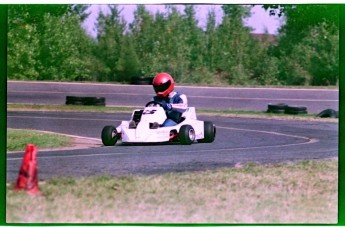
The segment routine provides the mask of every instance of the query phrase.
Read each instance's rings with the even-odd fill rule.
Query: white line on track
[[[20,91],[8,91],[8,93],[19,93],[38,94],[64,94],[68,95],[72,94],[83,95],[91,94],[87,92],[83,92],[67,91],[69,92],[63,91],[28,91],[22,90]],[[92,96],[105,95],[124,95],[137,96],[141,95],[153,96],[153,94],[142,94],[138,93],[116,92],[98,92],[94,93],[93,91]]]
[[[64,136],[66,136],[79,139],[92,140],[92,141],[101,142],[101,139],[91,137],[87,137],[74,135],[62,133],[52,132],[53,131],[38,130],[34,130],[36,131],[49,134],[56,134]]]
[[[281,133],[269,131],[256,130],[250,129],[245,129],[229,127],[225,127],[217,126],[217,128],[220,128],[232,130],[242,131],[255,132],[269,134],[273,135],[289,137],[302,139],[307,140],[311,140],[310,138],[302,136],[298,136],[294,135]]]
[[[272,101],[293,101],[314,102],[339,102],[339,100],[337,99],[306,99],[300,98],[296,99],[288,98],[265,98],[243,97],[238,97],[216,96],[198,96],[188,95],[188,97],[193,98],[214,99],[238,100],[251,100]],[[43,91],[10,91],[7,93],[20,93],[41,94],[62,94],[69,95],[67,94],[85,95],[89,93],[81,92],[63,92]],[[92,94],[93,96],[110,95],[120,95],[135,96],[139,96],[141,97],[145,95],[146,96],[152,96],[152,94],[133,93],[119,92],[98,92]]]
[[[280,148],[294,146],[311,144],[319,142],[319,140],[318,139],[310,138],[302,136],[298,136],[294,135],[275,132],[258,130],[248,129],[235,128],[229,127],[225,127],[217,126],[217,128],[219,128],[229,130],[246,131],[251,132],[255,132],[269,134],[273,135],[280,136],[295,138],[306,140],[305,142],[294,143],[288,144],[279,145],[257,146],[250,147],[234,148],[207,149],[203,149],[195,151],[196,150],[188,150],[178,151],[177,153],[187,152],[190,153],[202,153],[214,151],[234,151],[247,150],[269,148]],[[126,152],[122,152],[120,153],[114,153],[94,154],[72,155],[56,156],[38,157],[39,159],[62,158],[67,158],[86,157],[109,156],[116,156],[129,154],[131,153]],[[19,160],[23,158],[8,158],[7,161]],[[151,154],[155,153],[156,154],[163,154],[166,152],[148,152]],[[80,138],[91,139],[99,141],[99,140],[95,138],[81,137],[77,137]],[[68,134],[63,134],[66,135]]]
[[[261,146],[253,147],[233,148],[210,149],[205,149],[194,151],[196,150],[185,150],[177,152],[174,154],[187,152],[190,153],[202,153],[216,151],[233,151],[248,150],[268,148],[280,148],[293,146],[302,145],[312,144],[318,142],[318,140],[316,139],[310,139],[309,141],[298,143],[281,145]],[[86,157],[109,156],[114,156],[127,155],[131,153],[127,152],[123,152],[121,153],[113,153],[93,154],[73,155],[56,156],[38,157],[38,159],[63,158],[67,158]],[[6,160],[11,161],[16,160],[20,160],[23,158],[9,158]],[[147,152],[145,153],[156,154],[163,154],[166,152]]]
[[[9,115],[11,116],[7,116],[7,118],[16,118],[33,119],[44,119],[61,120],[69,120],[86,121],[111,121],[120,122],[123,120],[117,119],[102,119],[96,118],[92,119],[88,118],[80,118],[62,117],[51,117],[33,116],[23,116]]]

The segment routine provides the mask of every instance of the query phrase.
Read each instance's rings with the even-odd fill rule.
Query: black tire
[[[153,80],[153,77],[133,77],[131,83],[131,84],[140,85],[151,85]]]
[[[284,113],[285,111],[285,109],[288,105],[284,103],[280,103],[276,104],[269,103],[268,106],[267,112],[270,113]]]
[[[66,105],[90,105],[101,106],[105,106],[105,97],[86,97],[70,96],[66,96]]]
[[[337,118],[338,116],[338,115],[337,111],[336,111],[332,109],[327,109],[325,110],[324,110],[317,115],[317,117],[324,118]]]
[[[179,133],[179,139],[180,143],[184,145],[188,145],[192,144],[195,140],[195,132],[193,127],[189,125],[184,125],[180,128]]]
[[[308,114],[308,112],[306,111],[295,111],[289,110],[284,112],[286,113],[284,114],[290,114],[294,115],[303,114]]]
[[[65,104],[68,105],[83,105],[84,103],[83,97],[71,96],[66,96],[66,100]]]
[[[280,110],[276,109],[277,110],[267,110],[267,113],[274,113],[281,114],[285,113],[285,109]]]
[[[307,108],[303,106],[287,106],[285,109],[285,113],[288,114],[307,114],[308,112],[307,113]]]
[[[105,126],[102,131],[101,137],[102,139],[102,143],[106,146],[114,146],[116,143],[118,139],[118,134],[115,127],[113,126]]]
[[[76,101],[83,101],[83,97],[73,96],[66,96],[66,100],[69,101],[73,101],[71,102]]]
[[[216,129],[215,125],[211,122],[205,121],[204,124],[204,139],[202,139],[196,140],[200,143],[212,143],[215,139],[216,133]]]
[[[101,106],[105,106],[105,97],[84,97],[84,105],[92,105]]]
[[[64,104],[69,105],[84,105],[84,102],[80,101],[66,101],[66,103]]]

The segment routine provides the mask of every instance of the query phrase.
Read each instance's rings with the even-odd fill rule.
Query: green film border
[[[4,225],[6,221],[6,160],[6,128],[7,110],[6,112],[7,82],[7,5],[0,5],[0,66],[0,125],[0,147],[0,193],[0,225]]]
[[[339,184],[338,193],[338,225],[345,226],[345,178],[345,142],[345,125],[344,121],[345,117],[345,102],[344,104],[345,98],[345,92],[344,88],[345,84],[345,63],[344,65],[345,57],[345,3],[340,6],[339,16],[340,26],[339,25],[340,30],[340,34],[339,49],[340,53],[339,60],[340,69],[339,78],[339,134],[339,154],[338,152],[339,160],[339,173],[338,180]]]
[[[0,61],[0,68],[1,72],[0,79],[0,131],[0,147],[0,173],[0,226],[5,226],[6,225],[6,148],[6,131],[7,126],[6,122],[7,116],[6,104],[7,96],[7,31],[7,5],[0,4]],[[345,90],[343,89],[345,85],[345,63],[344,65],[345,57],[345,4],[340,4],[339,17],[340,15],[340,43],[339,41],[340,54],[339,58],[340,62],[339,87],[339,163],[339,191],[338,198],[339,196],[338,205],[338,222],[337,226],[345,226],[345,157],[345,125],[344,121],[345,115]],[[162,224],[130,224],[127,226],[165,226]],[[211,224],[201,224],[198,225],[188,224],[192,226],[214,226]],[[185,226],[186,224],[179,225],[173,224],[165,224],[169,226]],[[84,224],[81,226],[89,226],[90,224]],[[50,224],[50,226],[54,226],[57,224]],[[222,226],[220,223],[216,226]],[[272,225],[277,227],[277,224]],[[15,224],[18,226],[23,226],[21,225]],[[24,224],[25,227],[28,224]],[[71,227],[71,224],[67,225]],[[121,226],[125,226],[122,223]],[[292,226],[290,224],[286,226]],[[228,224],[224,226],[229,226]],[[239,226],[244,226],[240,224]],[[250,226],[246,224],[245,226]],[[91,224],[95,225],[99,224]]]

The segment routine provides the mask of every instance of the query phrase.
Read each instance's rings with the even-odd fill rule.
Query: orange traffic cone
[[[16,185],[15,185],[14,189],[18,191],[27,190],[27,192],[31,195],[36,195],[40,193],[38,185],[37,168],[37,162],[36,158],[38,150],[37,149],[33,144],[28,144],[25,151],[22,164],[19,173]]]

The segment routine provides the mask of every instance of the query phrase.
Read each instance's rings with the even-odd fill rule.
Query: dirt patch
[[[66,150],[70,150],[85,149],[94,148],[102,146],[102,142],[100,140],[89,138],[83,138],[71,136],[73,139],[72,145],[67,147],[51,148],[40,149],[40,151],[49,151]]]

